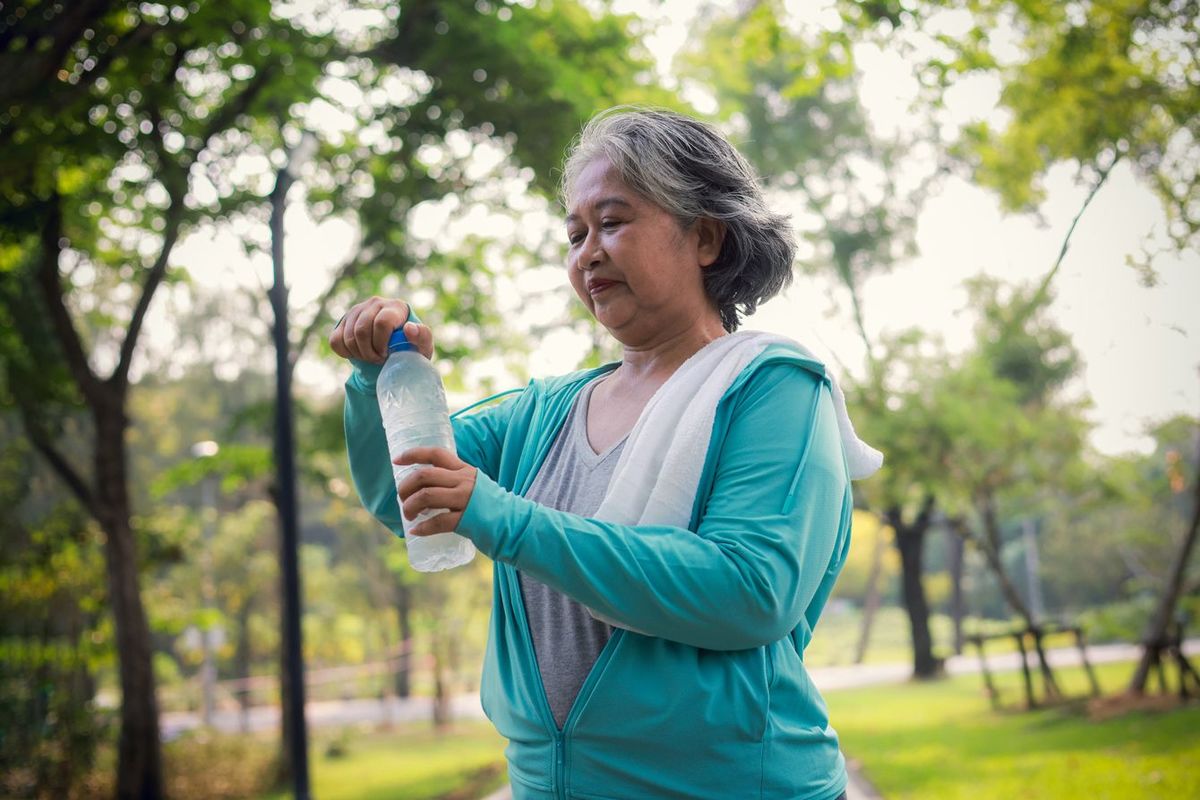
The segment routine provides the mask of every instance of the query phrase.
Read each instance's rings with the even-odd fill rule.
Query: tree
[[[1001,83],[1000,107],[1008,112],[1003,122],[980,121],[965,127],[955,152],[981,184],[995,189],[1010,210],[1033,210],[1044,194],[1040,181],[1050,167],[1061,162],[1075,163],[1088,183],[1099,189],[1117,162],[1124,160],[1158,194],[1170,222],[1166,233],[1173,247],[1181,251],[1195,247],[1200,233],[1200,96],[1196,71],[1200,6],[1193,2],[1098,0],[1084,4],[1003,0],[957,0],[951,3],[923,3],[900,24],[919,26],[925,19],[948,8],[969,11],[972,24],[964,36],[934,35],[937,55],[925,64],[921,75],[935,102],[952,82],[976,75],[996,76]],[[1019,53],[1003,52],[1000,38],[988,34],[999,29],[1014,33]],[[1153,252],[1145,252],[1140,266],[1148,280],[1153,280]]]
[[[1148,237],[1142,253],[1127,258],[1148,285],[1156,281],[1154,259],[1167,250],[1186,251],[1200,243],[1200,81],[1196,67],[1200,38],[1196,35],[1200,6],[1194,2],[1100,0],[1083,4],[1002,0],[957,0],[951,3],[906,4],[893,15],[892,24],[934,48],[935,55],[922,63],[921,76],[930,106],[941,107],[946,87],[965,78],[983,75],[998,79],[1003,118],[967,124],[951,152],[981,185],[992,187],[1010,210],[1034,210],[1045,193],[1040,182],[1050,168],[1062,162],[1076,165],[1080,179],[1090,186],[1075,223],[1121,161],[1158,195],[1168,221],[1165,248]],[[965,12],[972,22],[964,35],[922,34],[928,22],[939,14]],[[1058,259],[1027,306],[1030,313],[1044,301],[1070,242],[1069,230]],[[1011,32],[1017,43],[1016,54],[1001,38],[990,35],[995,29]],[[1164,599],[1179,594],[1177,575],[1164,586]],[[1152,630],[1168,617],[1158,613]]]
[[[1033,634],[1047,693],[1054,697],[1060,692],[1042,647],[1039,620],[1009,574],[1002,558],[1006,521],[1019,514],[1028,514],[1046,501],[1054,487],[1068,485],[1080,462],[1087,426],[1082,414],[1087,405],[1064,397],[1063,386],[1080,366],[1069,336],[1047,319],[1044,304],[1030,311],[1032,299],[1045,287],[1005,287],[994,279],[977,279],[970,287],[973,304],[978,308],[977,347],[929,385],[931,412],[938,421],[946,460],[941,502],[951,520],[951,526],[983,555],[1008,604]]]
[[[27,427],[39,450],[104,532],[109,598],[115,622],[122,696],[117,788],[120,797],[159,797],[163,789],[150,639],[138,581],[138,551],[129,492],[126,408],[133,362],[150,302],[166,279],[176,242],[198,223],[230,213],[241,197],[207,206],[189,192],[193,173],[209,159],[217,142],[256,115],[274,116],[309,88],[330,45],[271,15],[270,3],[247,1],[203,6],[26,2],[8,18],[0,35],[5,111],[0,130],[5,270],[36,286],[38,305],[56,353],[47,363],[66,367],[60,391],[89,412],[92,465],[90,474],[64,458],[45,428],[35,396],[20,404]],[[23,346],[40,331],[30,322],[16,350],[4,353],[10,381],[18,382],[34,368]]]
[[[1182,595],[1186,592],[1185,583],[1200,532],[1200,451],[1192,467],[1192,512],[1183,536],[1180,540],[1175,558],[1171,562],[1169,577],[1164,583],[1152,616],[1148,622],[1142,640],[1143,649],[1129,685],[1129,691],[1139,694],[1144,692],[1151,670],[1163,660],[1171,649],[1169,633]],[[1180,450],[1168,450],[1166,461],[1168,485],[1173,494],[1182,495],[1187,484],[1185,460]],[[1196,683],[1200,683],[1200,677],[1187,661],[1178,642],[1176,653],[1180,666],[1180,682],[1185,686],[1189,676]],[[1191,424],[1193,441],[1200,449],[1200,435],[1196,434],[1195,426]]]

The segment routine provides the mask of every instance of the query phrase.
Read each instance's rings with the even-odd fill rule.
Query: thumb
[[[428,359],[432,360],[434,351],[432,330],[426,325],[409,321],[405,324],[404,329],[405,336],[416,348],[422,355]]]

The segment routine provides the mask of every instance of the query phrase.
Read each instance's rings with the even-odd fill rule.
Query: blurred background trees
[[[314,699],[433,697],[433,717],[445,725],[455,693],[475,691],[491,572],[483,560],[449,577],[413,574],[399,545],[361,510],[346,473],[337,383],[344,369],[328,356],[324,332],[351,302],[371,294],[409,296],[438,333],[439,366],[458,405],[544,372],[543,341],[584,341],[580,361],[596,364],[614,353],[562,290],[554,172],[566,144],[595,110],[626,101],[672,106],[712,118],[759,168],[773,203],[791,212],[802,243],[797,272],[829,296],[861,343],[862,360],[837,364],[863,436],[888,452],[887,469],[857,488],[856,546],[808,664],[906,658],[919,678],[935,677],[964,630],[1061,616],[1082,619],[1094,639],[1156,642],[1166,621],[1200,610],[1192,558],[1198,417],[1183,415],[1152,427],[1153,452],[1110,456],[1091,448],[1079,352],[1051,311],[1075,225],[1033,283],[978,278],[967,287],[971,343],[953,347],[925,328],[883,329],[872,316],[867,289],[915,256],[920,213],[952,177],[990,188],[1012,214],[1039,214],[1049,171],[1070,164],[1084,188],[1078,223],[1122,162],[1156,195],[1167,218],[1166,240],[1148,238],[1129,261],[1149,287],[1164,256],[1197,245],[1196,3],[826,2],[810,15],[778,1],[703,4],[666,73],[651,51],[654,27],[619,3],[404,0],[166,3],[19,0],[0,9],[0,498],[10,513],[0,519],[0,794],[161,796],[160,737],[182,735],[174,712],[237,708],[242,726],[277,697],[280,609],[271,442],[273,407],[266,286],[271,182],[304,133],[318,139],[286,221],[293,248],[326,248],[320,275],[299,274],[292,335],[301,489],[306,651]],[[861,53],[886,51],[905,57],[918,91],[905,128],[880,130],[862,101]],[[949,111],[956,91],[994,86],[996,114],[960,125]],[[97,753],[116,741],[115,785],[92,785]],[[217,442],[216,453],[194,455],[199,441]]]

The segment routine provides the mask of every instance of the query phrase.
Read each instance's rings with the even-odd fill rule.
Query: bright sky
[[[1148,236],[1160,235],[1166,222],[1156,197],[1120,164],[1082,218],[1055,286],[1055,319],[1072,335],[1087,367],[1076,391],[1093,399],[1094,445],[1107,454],[1146,447],[1145,425],[1177,413],[1200,412],[1200,253],[1157,259],[1158,285],[1146,288],[1125,261]],[[1065,166],[1054,170],[1047,179],[1048,198],[1040,210],[1045,226],[1028,217],[1004,216],[991,193],[953,179],[926,206],[918,221],[919,256],[865,286],[865,315],[870,333],[916,326],[942,337],[952,351],[970,347],[973,320],[962,287],[964,279],[983,272],[1012,282],[1040,279],[1055,261],[1064,235],[1087,193]],[[841,297],[828,280],[799,276],[788,293],[763,306],[745,326],[789,335],[854,372],[860,371],[864,352]],[[286,253],[295,325],[305,322],[305,305],[320,295],[353,242],[353,233],[343,224],[312,225],[296,191],[287,218]],[[188,268],[200,283],[211,287],[254,286],[269,282],[270,266],[264,259],[247,260],[234,233],[196,234],[178,248],[175,262]],[[913,86],[910,70],[890,56],[865,47],[854,53],[863,71],[862,98],[874,124],[882,134],[903,127]],[[563,298],[572,297],[562,267],[532,269],[503,284],[498,301],[527,323],[561,313]],[[420,208],[414,228],[435,246],[448,246],[467,233],[513,235],[513,218],[466,211],[453,200]],[[667,76],[671,58],[684,42],[694,3],[670,0],[661,6],[658,31],[648,42]],[[538,342],[528,364],[533,375],[557,374],[575,369],[587,343],[567,333]],[[993,114],[997,87],[982,80],[957,86],[952,100],[959,120]],[[344,376],[309,358],[297,370],[297,379],[315,391],[334,393]],[[522,207],[520,228],[546,225],[559,232],[561,225],[544,202],[525,196],[513,200]],[[150,322],[162,346],[170,347],[169,303],[156,302]],[[504,369],[497,361],[473,365],[477,374],[494,374],[504,386]],[[821,5],[789,3],[819,17]],[[621,5],[642,10],[645,4],[630,1]],[[257,356],[269,365],[271,354]],[[450,398],[461,405],[471,398]]]

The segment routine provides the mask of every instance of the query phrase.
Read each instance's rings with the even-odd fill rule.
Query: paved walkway
[[[809,673],[818,689],[823,691],[902,682],[911,677],[911,664],[871,664],[810,668]],[[1089,662],[1095,664],[1136,660],[1140,654],[1140,646],[1128,644],[1102,644],[1087,646]],[[947,659],[946,670],[950,675],[977,674],[980,670],[977,654],[965,654]],[[1047,657],[1052,667],[1077,666],[1081,664],[1078,649],[1072,647],[1047,649]],[[1020,668],[1019,653],[1013,652],[987,656],[989,670],[995,672],[1012,671]],[[1200,637],[1184,642],[1185,653],[1192,655],[1200,654]]]

